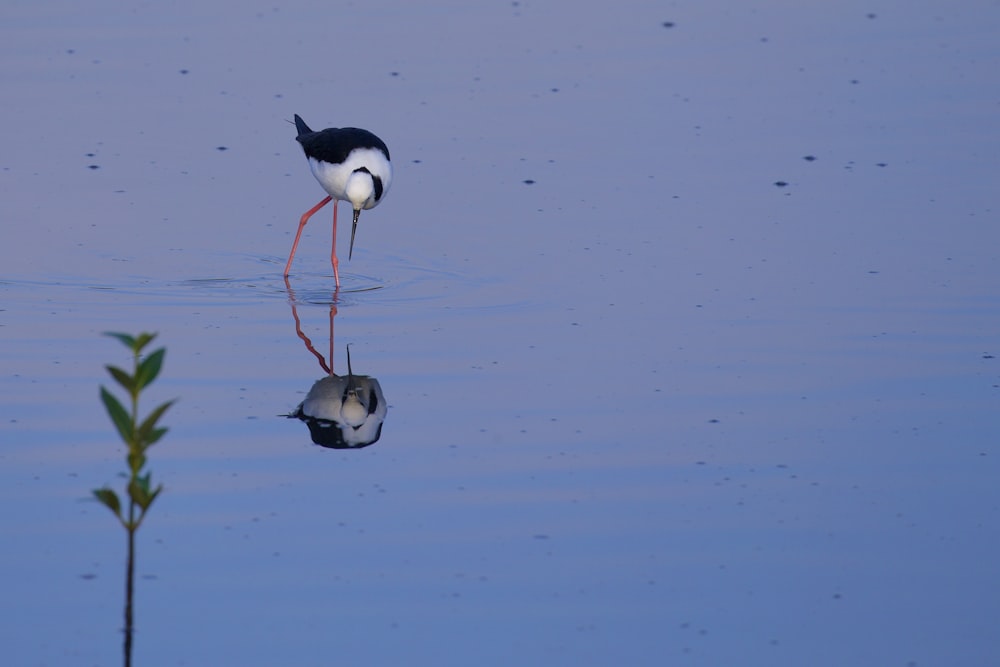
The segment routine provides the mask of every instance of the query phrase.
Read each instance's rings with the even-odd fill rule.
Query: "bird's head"
[[[367,168],[362,167],[354,170],[348,178],[345,189],[347,198],[351,203],[353,208],[353,218],[351,240],[349,252],[349,260],[353,253],[353,247],[360,210],[374,207],[382,195],[381,180],[377,177],[373,176]]]
[[[353,171],[347,179],[345,190],[346,195],[355,210],[368,209],[374,207],[381,195],[381,184],[379,179],[373,176],[367,168],[361,167]]]

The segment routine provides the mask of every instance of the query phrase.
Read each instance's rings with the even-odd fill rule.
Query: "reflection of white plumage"
[[[382,199],[391,185],[392,171],[388,149],[381,139],[367,130],[356,128],[329,128],[315,132],[296,114],[294,118],[298,134],[296,138],[303,148],[313,174],[329,195],[301,217],[298,229],[284,273],[287,278],[304,227],[310,217],[332,199],[334,203],[333,228],[333,243],[331,258],[336,286],[340,285],[336,244],[338,201],[350,201],[353,208],[353,219],[349,257],[351,257],[360,211],[374,208]]]
[[[348,376],[338,376],[333,374],[316,381],[303,401],[293,413],[287,416],[300,419],[308,425],[314,443],[331,448],[359,448],[373,444],[379,439],[383,422],[387,413],[387,406],[378,380],[368,376],[354,375],[351,369],[350,352],[348,347]]]

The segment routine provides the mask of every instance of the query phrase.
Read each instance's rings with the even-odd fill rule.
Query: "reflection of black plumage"
[[[382,427],[387,411],[387,405],[378,380],[368,376],[352,374],[349,348],[348,347],[348,376],[340,376],[332,374],[315,382],[305,398],[295,411],[287,416],[299,419],[307,424],[314,444],[337,449],[355,449],[374,444],[380,438]]]

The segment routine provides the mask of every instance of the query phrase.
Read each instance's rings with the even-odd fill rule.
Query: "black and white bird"
[[[350,202],[353,208],[353,218],[349,259],[353,252],[353,247],[360,211],[373,208],[380,203],[389,189],[392,178],[392,168],[388,149],[381,139],[369,131],[357,128],[330,128],[313,132],[297,113],[294,118],[298,134],[296,140],[301,144],[313,174],[328,195],[315,206],[302,215],[284,274],[288,277],[302,231],[310,217],[329,202],[334,200],[332,259],[336,287],[340,286],[338,260],[336,253],[337,218],[337,203],[342,200]]]

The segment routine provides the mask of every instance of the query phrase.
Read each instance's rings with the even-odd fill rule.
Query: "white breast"
[[[336,164],[320,161],[310,157],[308,160],[312,173],[327,193],[337,200],[349,200],[346,192],[348,179],[355,170],[366,167],[372,175],[380,178],[382,183],[382,198],[386,194],[390,186],[392,178],[392,170],[391,165],[382,152],[376,149],[366,148],[353,150],[344,163]],[[363,208],[368,209],[373,208],[381,199],[377,201],[373,198]]]

